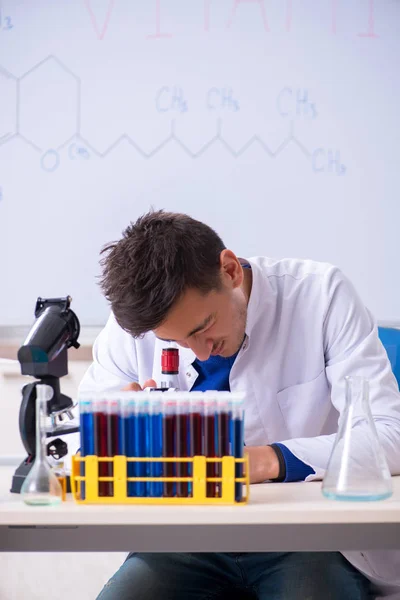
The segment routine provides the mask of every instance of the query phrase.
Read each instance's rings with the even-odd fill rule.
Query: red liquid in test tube
[[[217,406],[217,421],[218,425],[217,436],[217,441],[218,445],[217,452],[219,457],[229,456],[231,454],[230,439],[231,416],[230,411],[230,398],[231,394],[228,392],[219,392],[216,394]],[[217,463],[217,476],[222,478],[222,463]],[[222,483],[219,489],[219,498],[222,494]]]
[[[102,398],[95,399],[94,408],[95,445],[95,454],[99,457],[104,457],[108,456],[108,425],[107,404],[106,400]],[[110,482],[104,481],[99,481],[98,490],[98,495],[102,497],[109,496],[111,491],[110,486]],[[99,462],[98,469],[98,473],[99,477],[105,477],[109,476],[110,468],[109,470],[110,464],[106,462]]]
[[[204,396],[202,392],[190,392],[190,439],[191,447],[190,452],[191,456],[197,456],[204,455],[204,417],[203,398]]]
[[[218,458],[217,443],[217,430],[216,432],[217,421],[215,393],[204,392],[204,450],[207,458]],[[207,497],[219,497],[220,488],[220,484],[216,482],[207,482],[206,489],[206,493]],[[218,477],[218,472],[217,463],[212,462],[207,464],[206,478],[213,478]]]
[[[218,431],[219,457],[228,456],[231,454],[230,449],[230,423],[231,419],[230,408],[230,392],[219,392],[217,396]]]
[[[167,391],[164,395],[162,423],[163,435],[163,457],[176,457],[176,427],[177,423],[176,406],[176,401],[169,399],[169,395]],[[176,471],[174,462],[163,462],[163,477],[176,477]],[[173,482],[164,482],[163,487],[163,497],[171,497],[175,496],[175,492],[176,484]]]
[[[176,456],[180,458],[190,457],[190,424],[189,401],[189,392],[180,392],[176,393],[177,397],[176,437]],[[189,462],[177,462],[177,477],[189,477],[190,471],[189,466]],[[189,482],[177,482],[177,497],[189,497]]]
[[[111,457],[121,454],[121,442],[120,437],[121,433],[120,426],[121,419],[119,402],[117,398],[109,398],[107,404],[107,410],[108,422],[107,431],[108,435],[107,442],[107,455]],[[109,464],[106,464],[109,476],[114,476],[114,465],[111,461]],[[113,482],[109,482],[109,493],[112,497],[114,494],[114,486]]]

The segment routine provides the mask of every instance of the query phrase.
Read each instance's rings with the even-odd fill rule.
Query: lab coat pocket
[[[324,369],[319,375],[310,381],[285,388],[277,394],[277,399],[287,431],[287,438],[316,436],[321,433],[324,426],[333,407],[331,403],[329,387]]]

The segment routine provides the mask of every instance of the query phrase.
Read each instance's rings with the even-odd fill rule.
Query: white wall
[[[379,320],[400,320],[400,291],[398,257],[398,225],[400,218],[398,163],[398,141],[400,93],[398,24],[400,19],[400,3],[389,0],[306,0],[302,1],[166,0],[142,2],[11,0],[2,4],[2,24],[0,28],[0,264],[4,291],[0,296],[0,325],[30,324],[36,296],[73,295],[73,306],[84,325],[103,324],[108,312],[95,280],[101,245],[119,237],[123,228],[151,206],[188,212],[214,226],[238,255],[298,256],[337,263],[354,282],[368,306]]]

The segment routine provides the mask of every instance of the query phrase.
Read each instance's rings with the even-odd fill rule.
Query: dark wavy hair
[[[160,210],[146,213],[124,230],[122,240],[105,245],[101,253],[104,255],[101,260],[102,272],[100,283],[103,293],[111,305],[112,310],[119,325],[133,336],[138,337],[162,324],[174,303],[180,298],[186,289],[193,288],[205,294],[220,287],[220,254],[225,247],[221,239],[213,229],[187,215]]]

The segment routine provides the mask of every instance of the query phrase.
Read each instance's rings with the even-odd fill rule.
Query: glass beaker
[[[35,505],[54,505],[60,503],[62,499],[62,488],[56,476],[52,471],[46,457],[46,428],[47,402],[52,396],[53,392],[51,387],[45,384],[36,384],[36,453],[35,460],[21,488],[21,494],[23,499],[26,504]]]
[[[57,479],[60,484],[62,492],[62,502],[66,501],[67,487],[67,477],[64,460],[58,460],[55,465],[50,465],[51,470],[55,475]]]
[[[388,498],[392,493],[392,487],[391,476],[370,409],[369,396],[369,380],[359,376],[347,376],[345,380],[346,388],[345,409],[340,418],[338,430],[322,486],[322,491],[325,496],[332,499],[368,501]]]

